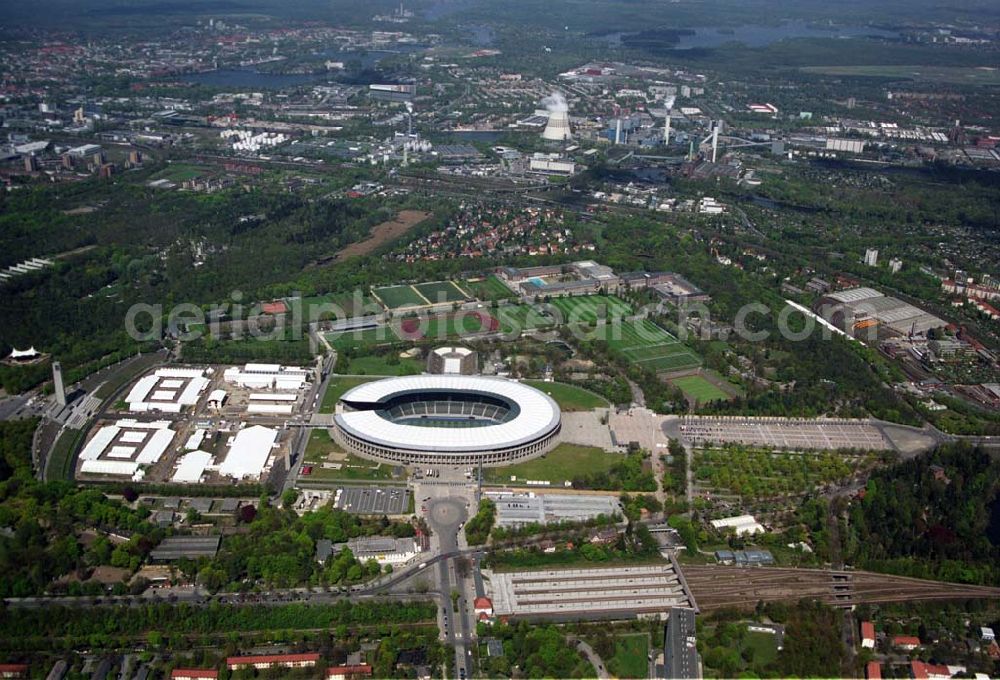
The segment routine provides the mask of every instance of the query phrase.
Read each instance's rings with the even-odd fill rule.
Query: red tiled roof
[[[951,677],[951,673],[946,665],[931,664],[916,660],[911,662],[911,675],[916,680],[927,680],[932,675],[939,677]]]
[[[492,609],[493,605],[491,600],[487,597],[476,597],[474,601],[474,609]]]
[[[873,623],[869,621],[861,621],[861,634],[863,639],[868,639],[875,640],[875,631]]]
[[[896,646],[910,645],[914,645],[919,646],[921,643],[919,638],[915,636],[904,636],[895,636],[893,639],[893,644]]]
[[[200,678],[212,680],[218,678],[218,671],[211,669],[177,668],[172,671],[171,678]]]
[[[881,664],[876,661],[869,661],[866,666],[866,676],[867,680],[881,680]]]
[[[367,664],[356,664],[354,665],[345,665],[329,667],[327,671],[327,676],[329,677],[341,675],[349,676],[356,675],[372,675],[372,667]]]
[[[28,664],[0,664],[0,672],[13,673],[24,673],[28,671]]]

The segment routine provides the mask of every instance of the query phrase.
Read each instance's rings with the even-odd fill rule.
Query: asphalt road
[[[437,574],[438,589],[444,596],[441,628],[445,636],[446,644],[453,645],[455,652],[455,668],[460,677],[471,675],[473,660],[470,643],[474,625],[469,616],[470,609],[465,601],[465,589],[455,574],[453,582],[453,566],[450,560],[440,560],[435,566]],[[427,521],[438,541],[441,554],[458,553],[458,534],[467,519],[466,499],[459,497],[447,497],[427,502]],[[451,601],[451,594],[453,590],[461,593],[457,601],[458,611],[454,612]]]
[[[277,589],[255,594],[220,593],[212,595],[198,588],[150,589],[139,596],[115,596],[93,597],[78,596],[10,598],[3,600],[5,606],[31,608],[37,608],[58,605],[72,607],[108,606],[126,604],[137,606],[153,602],[164,602],[206,605],[215,602],[237,605],[256,605],[273,606],[299,601],[315,604],[332,603],[343,599],[360,600],[385,597],[399,599],[425,599],[430,595],[438,595],[436,590],[425,593],[405,593],[394,589],[409,579],[442,563],[446,563],[457,557],[480,555],[486,551],[478,548],[436,555],[427,559],[415,567],[394,574],[388,579],[352,587],[351,589],[311,590],[304,588]],[[449,597],[450,591],[442,593],[445,598]]]

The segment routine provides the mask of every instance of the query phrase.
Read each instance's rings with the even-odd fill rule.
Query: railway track
[[[927,601],[982,598],[987,599],[1000,599],[1000,588],[933,581],[861,571],[822,570],[758,567],[748,568],[722,566],[689,566],[682,569],[690,590],[702,611],[729,607],[753,607],[760,601],[794,601],[802,598],[819,599],[833,606],[846,607],[864,603],[881,603],[910,600]]]

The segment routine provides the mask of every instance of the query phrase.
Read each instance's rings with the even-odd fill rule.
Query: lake
[[[791,21],[778,25],[745,25],[737,27],[695,27],[688,29],[677,29],[677,39],[670,49],[685,50],[700,48],[714,48],[730,43],[740,43],[748,47],[763,47],[786,39],[805,38],[849,38],[870,36],[888,38],[900,37],[898,33],[865,26],[839,26],[826,29],[813,26],[803,21]],[[617,32],[600,36],[614,46],[624,45],[622,39],[638,34]]]
[[[183,80],[215,87],[266,90],[279,90],[309,84],[321,83],[333,79],[339,72],[312,74],[286,74],[261,72],[251,67],[221,69],[182,76]],[[317,53],[318,56],[348,64],[359,63],[362,70],[371,68],[388,56],[415,52],[426,49],[426,45],[413,45],[403,44],[388,50],[349,51],[329,50]]]

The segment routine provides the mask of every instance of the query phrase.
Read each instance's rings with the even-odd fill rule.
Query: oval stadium
[[[419,375],[378,380],[355,387],[344,394],[337,405],[334,420],[335,438],[349,451],[373,459],[396,464],[435,465],[503,465],[540,455],[555,445],[561,426],[560,408],[549,396],[527,385],[501,378],[453,375]]]

